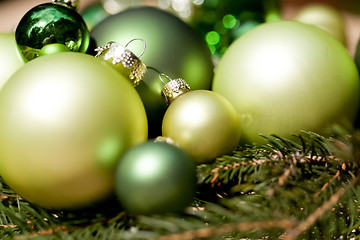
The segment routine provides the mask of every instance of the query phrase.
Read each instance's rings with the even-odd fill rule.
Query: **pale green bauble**
[[[17,50],[17,47],[15,39],[15,34],[13,33],[0,33],[0,66],[0,90],[3,85],[11,76],[14,72],[22,66],[23,66],[24,62],[21,57]]]
[[[197,163],[207,163],[215,160],[215,158],[225,154],[229,154],[239,143],[241,132],[239,118],[235,109],[227,99],[219,94],[208,90],[195,90],[183,94],[175,98],[168,108],[164,116],[162,124],[162,136],[171,138],[176,144],[187,152],[193,159]]]
[[[146,48],[144,53],[140,58],[144,64],[170,76],[183,78],[187,81],[192,90],[201,89],[210,89],[213,76],[213,65],[210,52],[203,38],[191,27],[176,16],[170,13],[160,9],[151,7],[138,7],[127,9],[105,19],[96,25],[90,33],[97,46],[102,46],[110,41],[114,41],[125,46],[131,40],[135,38],[140,38],[144,40],[146,44]],[[136,88],[144,103],[149,120],[150,137],[156,137],[161,134],[161,123],[163,115],[167,107],[161,96],[161,91],[164,86],[159,79],[156,71],[149,69],[144,78]],[[143,42],[139,41],[133,41],[127,46],[134,54],[138,55],[143,51],[144,47]]]
[[[294,18],[294,20],[305,23],[314,25],[328,32],[345,45],[346,45],[345,25],[343,17],[340,12],[335,8],[329,5],[325,4],[314,3],[312,4],[308,4],[301,8],[299,10]]]
[[[106,63],[92,56],[80,53],[65,52],[40,57],[28,62],[15,73],[7,82],[0,93],[0,144],[3,148],[0,152],[0,174],[7,184],[26,200],[46,208],[64,209],[85,207],[103,199],[113,191],[114,175],[114,168],[122,155],[128,148],[147,140],[147,125],[146,114],[141,99],[128,80]]]
[[[213,85],[213,90],[225,96],[233,105],[240,116],[242,127],[242,142],[265,142],[258,134],[276,134],[283,137],[287,137],[302,130],[320,132],[325,127],[334,122],[353,122],[358,111],[360,89],[358,72],[353,60],[343,45],[328,33],[314,26],[293,21],[280,21],[261,25],[241,37],[232,44],[222,58],[216,70]]]

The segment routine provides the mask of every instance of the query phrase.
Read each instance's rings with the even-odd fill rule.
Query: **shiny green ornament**
[[[159,214],[171,212],[180,212],[187,206],[191,204],[196,190],[196,179],[195,166],[188,154],[179,148],[167,143],[149,141],[129,149],[120,160],[116,170],[115,184],[116,194],[123,207],[133,214]]]
[[[11,76],[13,73],[17,71],[20,67],[24,65],[24,62],[21,57],[17,50],[14,33],[0,33],[0,85],[0,89],[6,82]]]
[[[39,56],[39,53],[44,46],[51,44],[64,44],[70,51],[77,52],[86,52],[90,41],[89,32],[83,19],[77,11],[61,4],[46,3],[37,6],[28,11],[19,22],[15,33],[16,41],[20,51],[26,60],[31,60]]]
[[[109,16],[94,27],[91,32],[91,36],[97,44],[93,48],[106,45],[110,41],[114,41],[120,44],[125,44],[135,38],[142,38],[146,43],[146,50],[141,57],[142,62],[148,67],[152,67],[172,76],[180,76],[187,80],[192,89],[210,89],[213,76],[213,65],[210,52],[204,40],[196,31],[183,21],[176,16],[170,13],[160,9],[151,7],[136,7],[122,11],[115,15]],[[144,103],[149,121],[150,137],[156,137],[161,134],[161,121],[167,107],[161,96],[161,91],[164,85],[159,81],[157,72],[153,71],[148,71],[141,82],[136,88]],[[143,43],[139,42],[133,42],[129,48],[134,54],[138,55],[144,50]]]
[[[0,174],[7,184],[25,199],[33,203],[46,208],[66,209],[86,207],[107,197],[114,189],[114,169],[120,157],[130,148],[147,140],[147,122],[145,110],[139,95],[127,79],[106,63],[90,55],[72,52],[65,52],[40,57],[23,65],[19,70],[15,72],[2,88],[0,96],[0,144],[3,148],[0,152]]]

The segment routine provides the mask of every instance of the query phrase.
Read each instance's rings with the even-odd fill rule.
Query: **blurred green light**
[[[208,45],[215,45],[219,43],[220,39],[220,35],[215,31],[211,31],[207,33],[205,37],[206,41]]]
[[[236,26],[237,20],[233,15],[229,14],[223,17],[222,22],[225,28],[230,29],[231,29]]]

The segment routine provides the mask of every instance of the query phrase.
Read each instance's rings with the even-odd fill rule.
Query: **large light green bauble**
[[[46,208],[75,208],[87,206],[106,197],[113,191],[114,169],[118,160],[127,149],[146,140],[147,136],[147,127],[146,114],[141,99],[128,80],[106,63],[91,56],[79,53],[67,52],[39,57],[26,64],[15,73],[4,86],[0,94],[0,144],[3,148],[0,152],[0,174],[8,185],[28,201]]]
[[[24,63],[21,56],[19,55],[15,39],[15,34],[13,33],[0,33],[0,85],[0,89],[3,85],[17,69],[21,67]]]
[[[236,108],[241,120],[242,128],[242,139],[246,142],[260,142],[264,141],[258,134],[277,134],[286,138],[292,133],[297,133],[301,130],[309,130],[318,132],[332,122],[354,121],[359,105],[359,76],[354,62],[342,44],[326,32],[316,27],[301,23],[289,21],[280,21],[261,25],[246,34],[231,45],[221,60],[216,70],[213,85],[213,90],[225,96]]]
[[[190,86],[192,90],[201,89],[210,89],[213,76],[213,67],[210,52],[205,42],[197,32],[184,22],[174,15],[161,9],[149,7],[138,7],[128,9],[107,18],[95,26],[92,30],[90,34],[97,46],[102,46],[111,40],[123,45],[135,38],[142,38],[146,43],[146,49],[144,53],[141,57],[142,62],[148,66],[155,68],[159,71],[173,78],[182,78],[186,80]],[[157,72],[149,69],[142,82],[136,88],[140,95],[144,103],[149,120],[149,124],[150,136],[155,137],[161,134],[161,122],[166,106],[161,96],[161,91],[164,86],[159,79]],[[133,41],[127,46],[134,54],[138,55],[144,50],[143,42],[139,41]]]

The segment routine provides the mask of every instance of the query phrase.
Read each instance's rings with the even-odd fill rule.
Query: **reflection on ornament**
[[[89,32],[85,23],[80,14],[76,11],[60,4],[46,3],[34,7],[23,16],[18,25],[15,32],[16,42],[21,53],[26,60],[31,60],[39,56],[39,52],[44,46],[57,43],[65,45],[70,51],[79,52],[86,52],[89,45],[90,39]]]
[[[112,41],[101,47],[96,48],[95,50],[97,53],[95,57],[102,57],[106,61],[111,60],[112,65],[113,65],[122,72],[123,71],[122,67],[125,68],[130,70],[129,77],[132,81],[135,77],[134,83],[134,87],[138,85],[146,72],[147,69],[145,64],[139,59],[144,53],[146,48],[146,44],[144,40],[140,39],[133,39],[124,46]],[[139,40],[143,41],[144,45],[144,49],[143,50],[138,57],[131,51],[127,48],[128,44],[135,40]],[[121,63],[123,67],[117,64]]]

